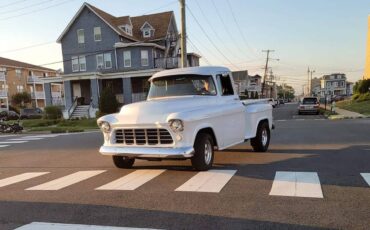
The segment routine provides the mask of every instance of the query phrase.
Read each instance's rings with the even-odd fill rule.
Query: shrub
[[[10,111],[14,111],[19,114],[20,112],[19,108],[15,107],[11,105],[9,105],[9,109]]]
[[[359,96],[357,100],[359,102],[363,101],[367,101],[370,100],[370,92],[365,93],[360,95]]]
[[[62,116],[62,112],[60,107],[56,106],[47,106],[46,108],[45,106],[44,113],[44,117],[47,119],[60,119]]]
[[[108,87],[104,89],[103,90],[100,97],[99,104],[99,108],[100,114],[105,115],[103,114],[108,114],[117,112],[119,105],[115,95],[113,93],[112,89],[109,87]]]
[[[26,103],[27,104],[30,103],[32,100],[31,95],[29,93],[25,92],[20,92],[22,93],[17,93],[12,96],[12,100],[14,104],[15,103],[18,107],[24,108]]]
[[[358,93],[352,95],[352,100],[357,100],[360,96],[360,94],[356,94]]]

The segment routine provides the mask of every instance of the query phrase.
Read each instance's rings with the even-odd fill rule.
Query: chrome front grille
[[[172,144],[173,140],[171,134],[165,129],[118,129],[116,130],[115,131],[115,143],[117,144],[134,145],[151,145],[168,144]]]

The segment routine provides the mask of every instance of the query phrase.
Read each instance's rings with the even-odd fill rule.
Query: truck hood
[[[209,106],[211,101],[216,101],[206,96],[190,96],[181,98],[178,97],[174,98],[166,98],[140,102],[126,105],[121,108],[120,113],[116,115],[119,124],[145,124],[166,123],[169,115],[173,113],[179,113],[187,111],[195,110]]]

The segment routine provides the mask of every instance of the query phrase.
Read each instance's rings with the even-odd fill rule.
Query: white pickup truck
[[[220,67],[193,67],[187,68],[168,70],[156,73],[149,80],[151,84],[147,100],[145,101],[126,105],[122,107],[119,113],[102,116],[97,122],[104,135],[104,143],[99,152],[104,155],[112,155],[115,166],[121,168],[131,168],[136,159],[158,160],[169,159],[190,159],[194,168],[201,171],[211,169],[214,158],[214,150],[222,150],[246,141],[250,139],[254,151],[261,152],[267,151],[270,140],[270,132],[273,127],[272,112],[272,107],[267,100],[252,100],[240,101],[234,90],[231,72],[228,68]]]

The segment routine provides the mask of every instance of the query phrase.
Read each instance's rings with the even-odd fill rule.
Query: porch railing
[[[78,102],[78,97],[75,97],[73,102],[71,106],[70,107],[67,112],[68,112],[68,119],[70,118],[73,112],[77,106]]]
[[[154,67],[156,68],[169,69],[178,68],[180,63],[179,58],[180,57],[168,57],[164,58],[155,58],[154,61]]]
[[[147,93],[133,93],[132,96],[132,100],[133,104],[135,102],[143,101],[147,99]]]
[[[27,83],[42,83],[42,80],[37,76],[28,76],[27,81]]]
[[[0,72],[0,81],[6,81],[5,73],[4,72]]]
[[[45,93],[42,91],[34,91],[36,92],[32,92],[31,95],[32,99],[45,99]]]
[[[0,90],[0,97],[7,97],[7,90]]]

